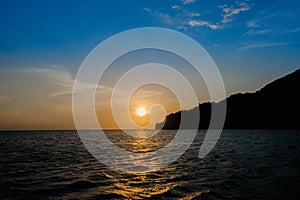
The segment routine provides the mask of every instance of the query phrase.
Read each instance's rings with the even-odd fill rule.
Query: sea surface
[[[148,199],[261,199],[300,199],[300,130],[225,130],[222,134],[214,149],[203,159],[198,159],[198,153],[205,131],[199,131],[192,145],[178,160],[166,167],[155,172],[143,173],[128,173],[119,171],[106,166],[93,157],[85,148],[75,131],[20,131],[0,132],[0,199]],[[132,152],[140,153],[154,151],[166,145],[174,137],[175,131],[164,131],[148,139],[130,137],[119,131],[105,131],[107,137],[118,146]]]

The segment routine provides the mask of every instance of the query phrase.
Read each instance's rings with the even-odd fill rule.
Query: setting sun
[[[148,112],[144,109],[146,108],[140,107],[136,112],[138,116],[143,116]]]

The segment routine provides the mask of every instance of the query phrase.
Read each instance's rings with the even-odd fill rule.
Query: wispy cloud
[[[180,6],[176,5],[171,5],[171,8],[174,9],[180,10],[182,8]]]
[[[156,89],[141,89],[139,92],[139,94],[136,98],[135,96],[135,100],[144,100],[148,98],[153,98],[153,96],[157,97],[164,96],[164,93],[163,92]]]
[[[53,92],[49,93],[49,97],[55,97],[67,95],[71,95],[73,86],[74,80],[68,71],[54,69],[48,68],[30,68],[25,72],[34,75],[32,76],[37,76],[43,78],[49,85],[53,85]]]
[[[209,23],[209,22],[201,20],[191,20],[187,23],[192,27],[206,26],[212,29],[217,29],[218,27],[218,25],[212,24]]]
[[[204,26],[209,27],[209,28],[214,30],[219,28],[219,25],[217,24],[213,24],[207,21],[194,19],[194,17],[199,17],[200,15],[200,13],[194,12],[189,12],[185,10],[184,14],[183,14],[179,16],[173,16],[173,17],[168,14],[163,13],[157,10],[152,10],[148,8],[146,9],[147,8],[143,9],[148,12],[150,14],[154,16],[166,24],[174,26],[179,29],[185,30],[189,27],[199,27]]]
[[[258,48],[265,48],[269,47],[282,46],[288,45],[288,43],[280,42],[274,42],[272,43],[257,43],[249,44],[245,45],[238,49],[238,51],[244,51],[249,49]]]
[[[171,4],[169,10],[162,11],[155,9],[148,8],[144,8],[144,12],[145,11],[158,19],[162,22],[170,26],[176,27],[177,29],[186,30],[189,28],[207,27],[213,30],[221,29],[228,23],[233,21],[235,15],[237,15],[240,13],[251,9],[250,5],[244,2],[236,2],[232,5],[226,4],[218,7],[221,8],[221,12],[218,8],[217,10],[218,6],[216,6],[217,11],[222,13],[222,18],[211,22],[206,19],[202,19],[202,16],[199,11],[195,10],[190,10],[193,8],[189,6],[184,6],[176,4]],[[182,4],[185,5],[191,4],[196,2],[196,0],[181,0]],[[169,13],[170,9],[171,9],[174,11]]]
[[[259,11],[258,14],[255,19],[254,19],[247,21],[246,26],[246,27],[250,29],[242,36],[249,35],[260,35],[272,32],[274,34],[280,35],[287,34],[291,34],[295,33],[300,32],[300,27],[289,27],[290,25],[286,20],[283,28],[282,25],[278,25],[280,24],[280,20],[285,18],[287,14],[274,12],[270,13],[267,13],[263,11]],[[271,22],[278,22],[278,24],[270,23]]]
[[[193,27],[196,26],[202,26],[207,25],[207,22],[199,20],[200,21],[195,20],[191,20],[190,22],[189,20],[189,25]]]
[[[168,14],[163,13],[158,10],[153,10],[149,8],[143,8],[143,10],[147,12],[151,15],[157,18],[161,21],[165,23],[166,24],[170,25],[174,25],[174,19]]]
[[[27,77],[26,82],[27,85],[22,85],[22,87],[32,87],[30,79],[34,79],[36,82],[40,82],[44,86],[48,88],[48,96],[51,97],[55,97],[65,95],[69,95],[73,92],[72,91],[74,80],[71,76],[71,74],[66,70],[52,68],[30,67],[28,68],[1,68],[1,70],[5,73],[11,74],[13,73],[16,77],[20,76],[25,77]],[[37,88],[42,87],[42,85],[36,85]],[[3,97],[3,100],[8,99]],[[1,102],[1,97],[0,100]]]
[[[197,1],[195,0],[182,0],[182,3],[185,5],[192,4],[190,3],[195,3]]]
[[[277,14],[279,13],[269,13],[267,14],[263,11],[259,11],[258,14],[257,18],[247,21],[246,27],[247,26],[249,28],[260,28],[264,27],[263,24],[265,25],[269,23],[266,23],[271,20],[273,18],[279,15]]]
[[[5,96],[0,96],[0,102],[6,102],[0,104],[0,128],[4,129],[12,127],[20,129],[46,129],[51,128],[54,123],[56,128],[64,129],[73,127],[71,100],[72,86],[74,80],[67,70],[58,69],[54,67],[49,68],[33,67],[2,67],[0,70],[0,74],[6,78],[0,79],[0,83],[5,83],[1,89],[1,91],[5,90]],[[43,123],[47,121],[47,125]],[[50,128],[49,123],[52,124]]]
[[[251,20],[247,22],[247,27],[250,28],[258,28],[261,26],[258,24],[259,20]]]
[[[150,13],[151,11],[151,9],[146,7],[144,7],[143,10]]]
[[[244,36],[251,35],[249,36],[256,35],[261,35],[266,34],[271,32],[271,30],[269,29],[259,30],[251,29],[245,33]]]
[[[227,4],[220,6],[222,9],[223,14],[223,18],[221,22],[225,24],[233,21],[233,17],[238,14],[245,11],[250,10],[251,8],[247,3],[243,2],[239,3],[235,6],[231,5],[227,5]]]
[[[287,32],[285,33],[296,33],[300,32],[300,27],[297,28],[285,31]]]
[[[67,91],[54,92],[49,94],[49,97],[56,97],[61,96],[68,95],[72,94],[72,90],[65,90]]]
[[[188,14],[192,17],[199,17],[200,15],[200,13],[196,12],[191,12]]]

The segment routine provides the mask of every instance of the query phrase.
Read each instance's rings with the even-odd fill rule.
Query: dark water
[[[189,149],[179,160],[167,167],[156,172],[140,174],[130,174],[117,171],[105,166],[93,158],[82,145],[76,133],[72,131],[52,132],[0,132],[0,144],[1,148],[0,157],[0,199],[142,199],[146,198],[153,199],[300,199],[300,131],[274,131],[253,130],[249,131],[224,131],[219,141],[211,153],[201,161],[197,156],[204,132],[199,132],[194,142]],[[170,140],[175,132],[167,131],[149,140],[143,139],[126,138],[122,133],[110,131],[106,134],[112,141],[117,140],[120,146],[134,152],[147,152],[159,148]],[[126,141],[124,145],[120,144],[120,140]]]

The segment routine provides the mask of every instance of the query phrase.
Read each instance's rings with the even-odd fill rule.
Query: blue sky
[[[0,12],[1,25],[0,40],[0,67],[7,66],[16,66],[20,67],[33,66],[40,66],[44,67],[59,66],[64,67],[74,75],[87,53],[99,43],[110,36],[125,30],[138,27],[153,26],[171,28],[182,32],[192,37],[205,47],[226,77],[230,74],[239,76],[248,75],[255,76],[260,73],[263,80],[268,80],[297,68],[299,64],[300,41],[299,36],[300,29],[299,24],[300,3],[296,0],[284,1],[277,0],[271,1],[242,1],[176,0],[168,1],[148,0],[115,1],[110,1],[9,1],[1,1]]]
[[[60,84],[71,86],[75,74],[84,58],[97,44],[111,36],[125,30],[141,27],[163,27],[173,29],[184,33],[196,40],[206,49],[216,63],[223,76],[228,95],[238,92],[255,91],[267,83],[298,68],[300,61],[300,17],[300,1],[296,0],[244,0],[240,1],[220,0],[216,1],[208,0],[168,0],[92,1],[18,1],[13,0],[9,1],[0,1],[0,81],[0,107],[9,109],[1,119],[6,119],[8,115],[13,113],[12,109],[16,103],[10,106],[2,104],[13,100],[19,90],[28,90],[35,85],[28,76],[45,73],[57,80],[57,76],[65,78]],[[41,82],[40,91],[47,91],[48,85],[47,80]],[[51,95],[68,93],[53,88]],[[59,100],[48,99],[43,101],[59,104]],[[14,113],[21,113],[21,109],[14,109]]]

